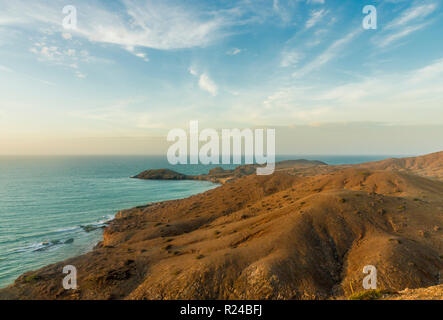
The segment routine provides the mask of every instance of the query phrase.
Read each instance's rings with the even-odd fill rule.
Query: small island
[[[170,169],[153,169],[144,171],[131,178],[147,180],[194,180],[209,181],[222,184],[227,182],[231,182],[239,178],[253,174],[255,174],[256,170],[260,165],[254,164],[249,165],[243,165],[239,166],[234,169],[225,169],[218,167],[210,170],[208,174],[196,175],[188,175],[180,173]],[[278,162],[276,164],[276,171],[289,168],[298,169],[320,166],[326,166],[327,164],[321,161],[313,160],[314,161],[301,159],[302,160],[289,160]]]

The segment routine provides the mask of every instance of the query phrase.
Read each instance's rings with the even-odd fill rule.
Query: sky
[[[124,0],[112,1],[50,0],[0,0],[0,154],[162,154],[167,147],[166,134],[173,128],[187,128],[190,120],[198,120],[201,128],[277,128],[277,154],[417,154],[443,150],[443,3],[438,0],[223,0]],[[372,4],[377,10],[377,29],[363,29],[363,8]],[[68,14],[62,10],[67,5],[75,6],[77,14],[77,29],[66,28],[63,23]]]

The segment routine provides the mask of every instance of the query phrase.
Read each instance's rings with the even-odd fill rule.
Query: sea
[[[205,181],[162,181],[142,180],[130,178],[144,170],[167,168],[186,174],[204,174],[217,165],[170,165],[165,156],[0,156],[0,288],[12,284],[17,277],[26,272],[88,252],[102,239],[103,228],[114,216],[120,210],[155,202],[183,198],[215,188],[218,185]],[[351,164],[379,160],[392,157],[387,155],[367,156],[302,156],[293,155],[289,156],[278,156],[276,160],[304,159],[324,161],[329,164]],[[225,169],[234,168],[234,165],[223,165]]]

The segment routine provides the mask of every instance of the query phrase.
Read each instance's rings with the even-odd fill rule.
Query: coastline
[[[203,192],[216,189],[224,184],[246,175],[253,174],[258,166],[259,165],[239,165],[235,168],[230,170],[225,170],[218,167],[211,170],[208,174],[190,175],[182,174],[169,169],[149,169],[129,178],[133,179],[147,180],[168,181],[181,181],[185,180],[192,181],[207,181],[212,183],[213,187]],[[91,249],[85,251],[82,255],[93,252],[96,248],[100,248],[103,243],[105,230],[125,213],[135,210],[142,210],[157,205],[161,205],[169,201],[182,200],[199,194],[202,192],[199,192],[183,198],[177,198],[153,202],[120,210],[113,214],[113,217],[105,222],[102,227],[94,227],[93,229],[89,229],[89,225],[79,226],[88,233],[97,229],[102,229],[100,239],[94,241],[91,245]],[[15,281],[27,274],[36,271],[32,269],[25,272],[11,282],[0,288],[0,290],[6,289],[14,285]],[[284,165],[288,163],[298,163],[302,165],[309,164],[310,166],[311,160],[284,160],[280,162]],[[64,261],[78,257],[78,255],[74,255],[63,260]],[[314,163],[327,165],[323,162],[318,162],[314,161]]]
[[[434,276],[443,265],[439,253],[443,212],[442,152],[421,157],[387,160],[356,165],[330,166],[317,163],[310,165],[292,164],[279,169],[271,176],[259,176],[248,174],[230,179],[211,190],[182,199],[157,202],[120,211],[104,231],[103,241],[87,254],[69,259],[20,276],[13,285],[0,291],[0,299],[19,297],[26,299],[137,299],[327,299],[350,295],[349,284],[355,289],[359,286],[361,270],[366,262],[377,266],[381,279],[380,288],[397,290],[432,286],[437,280]],[[61,269],[68,264],[76,266],[79,271],[79,290],[67,291],[60,288],[62,278]],[[415,277],[407,277],[412,267]],[[394,274],[389,272],[394,266],[398,271]],[[159,172],[150,170],[148,177]],[[309,261],[305,257],[309,251]],[[222,291],[218,284],[223,283]],[[324,280],[317,282],[316,277]]]
[[[0,289],[4,289],[12,285],[21,276],[26,273],[32,272],[61,261],[74,258],[81,255],[89,253],[103,241],[103,232],[106,227],[116,219],[116,216],[119,212],[132,209],[147,206],[146,205],[132,205],[125,208],[118,209],[109,214],[106,209],[98,209],[101,211],[106,212],[106,216],[101,217],[88,219],[83,223],[77,223],[58,226],[53,226],[46,231],[50,235],[36,238],[35,240],[28,240],[29,244],[15,245],[12,252],[27,253],[32,259],[37,260],[37,266],[26,268],[20,268],[23,270],[12,278],[10,278],[7,272]],[[186,197],[210,190],[218,186],[218,184],[208,181],[208,186],[204,185],[197,187],[194,193],[188,193],[194,189],[188,185],[185,187],[178,187],[176,196],[173,194],[169,197],[163,200],[156,200],[154,203],[186,198]],[[6,256],[2,261],[6,263],[10,257]],[[146,188],[139,188],[139,193]],[[76,251],[70,254],[65,251]],[[131,181],[128,175],[126,180]],[[161,189],[161,185],[155,187]],[[49,259],[42,258],[49,256]],[[164,193],[169,195],[170,192]],[[77,247],[81,247],[80,251]],[[113,206],[108,204],[108,207]],[[187,188],[188,192],[184,188]]]

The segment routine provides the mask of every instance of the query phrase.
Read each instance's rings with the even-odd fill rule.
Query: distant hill
[[[144,171],[133,177],[134,178],[148,180],[205,180],[220,183],[231,182],[236,179],[243,177],[243,176],[255,174],[257,169],[260,165],[253,164],[251,165],[243,165],[231,170],[224,169],[220,167],[211,169],[208,174],[197,175],[195,176],[182,174],[169,169],[157,169]],[[326,165],[326,163],[320,161],[300,160],[288,160],[276,163],[276,170],[302,168],[310,168],[322,165]]]
[[[443,179],[443,152],[438,152],[427,155],[416,157],[405,158],[397,159],[390,159],[374,162],[367,163],[362,165],[363,166],[379,170],[391,170],[404,171],[423,176],[435,178],[439,179]]]

